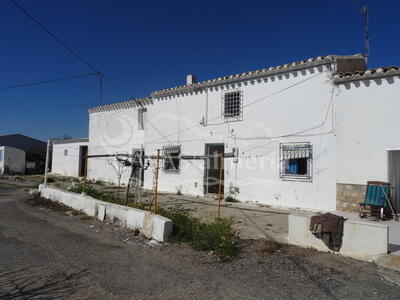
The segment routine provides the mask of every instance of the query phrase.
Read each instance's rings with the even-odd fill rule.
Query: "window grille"
[[[302,180],[311,181],[312,177],[312,146],[308,143],[289,143],[287,144],[280,144],[280,177],[284,180]]]
[[[165,158],[164,161],[164,172],[170,173],[174,173],[179,172],[180,165],[180,161],[179,156],[181,152],[181,147],[179,146],[168,146],[163,148],[163,153]]]
[[[225,92],[223,95],[223,107],[222,111],[224,120],[226,122],[236,121],[240,121],[243,119],[242,106],[242,92],[240,91],[228,91],[230,92]]]

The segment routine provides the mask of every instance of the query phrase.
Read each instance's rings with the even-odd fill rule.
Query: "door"
[[[78,173],[80,177],[83,177],[85,175],[85,171],[87,166],[86,165],[87,161],[86,158],[85,158],[88,152],[88,146],[80,146],[79,153],[79,171]]]
[[[388,153],[388,180],[391,184],[392,187],[391,192],[391,196],[395,211],[398,213],[400,210],[400,150],[389,150]]]
[[[224,173],[223,169],[221,175],[221,159],[223,159],[220,155],[224,153],[224,144],[222,143],[220,144],[205,144],[205,155],[216,155],[215,158],[210,158],[205,160],[204,181],[204,193],[207,194],[211,193],[212,194],[216,194],[218,193],[220,177],[222,174],[222,185],[221,190],[223,194],[224,188],[223,184],[224,180]]]

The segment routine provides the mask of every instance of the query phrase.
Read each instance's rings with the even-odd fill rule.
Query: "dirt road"
[[[400,292],[400,273],[378,269],[375,265],[330,254],[320,253],[295,247],[272,245],[262,241],[247,241],[238,257],[229,262],[221,262],[213,254],[193,251],[186,245],[169,244],[157,245],[136,236],[126,230],[66,211],[50,209],[28,199],[27,192],[13,187],[0,185],[0,298],[18,299],[37,298],[56,298],[83,299],[87,298],[126,299],[308,299],[398,299]]]

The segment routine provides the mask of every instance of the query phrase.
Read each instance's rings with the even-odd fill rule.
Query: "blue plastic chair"
[[[392,206],[390,202],[390,183],[378,181],[368,181],[367,186],[364,203],[360,203],[361,210],[360,217],[363,218],[369,215],[379,217],[382,219],[386,216],[392,216],[386,208],[389,206],[392,213],[394,213]],[[368,207],[368,213],[367,210],[367,205]]]

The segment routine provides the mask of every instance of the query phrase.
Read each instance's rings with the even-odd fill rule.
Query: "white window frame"
[[[294,142],[292,143],[280,143],[280,167],[279,165],[280,171],[280,178],[285,181],[299,181],[312,182],[313,174],[313,150],[312,145],[308,142]],[[303,174],[294,174],[286,173],[286,168],[287,164],[290,160],[284,157],[287,155],[286,151],[293,151],[294,155],[297,155],[294,153],[298,152],[299,158],[307,158],[307,173],[302,175]],[[293,158],[296,159],[296,157]]]
[[[239,89],[231,89],[223,91],[222,95],[221,106],[222,106],[221,111],[224,122],[229,122],[242,121],[243,119],[243,92]],[[228,96],[235,93],[238,93],[238,99],[239,103],[238,107],[237,114],[228,115],[225,110],[226,110],[227,102],[228,101],[227,96]]]

